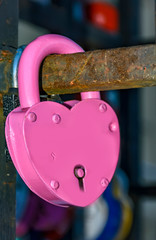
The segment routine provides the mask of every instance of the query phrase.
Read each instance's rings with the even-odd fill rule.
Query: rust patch
[[[13,54],[8,50],[1,50],[0,53],[0,57],[1,61],[4,60],[2,61],[7,61],[11,59],[12,61],[13,57]]]
[[[9,185],[11,187],[16,183],[12,182],[9,182],[3,181],[3,185]]]
[[[11,84],[10,77],[11,65],[13,58],[13,53],[8,50],[0,50],[0,70],[1,74],[0,79],[0,92],[3,93],[7,93],[9,88]]]
[[[9,51],[3,50],[2,49],[1,53],[4,57],[7,56],[8,52]]]

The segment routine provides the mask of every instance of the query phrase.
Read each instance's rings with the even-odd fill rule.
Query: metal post
[[[156,86],[156,57],[155,59],[156,48],[155,44],[148,45],[114,49],[106,50],[102,50],[90,51],[83,53],[60,55],[51,55],[47,57],[43,63],[42,70],[40,76],[42,80],[43,89],[50,95],[55,93],[59,94],[70,93],[74,93],[84,91],[99,91],[121,89],[135,88],[151,86]],[[12,84],[9,81],[7,76],[10,71],[13,57],[9,52],[0,51],[0,68],[1,74],[5,77],[2,79],[0,78],[0,85],[2,85],[0,92],[7,92],[9,87]]]
[[[0,96],[0,240],[15,240],[16,236],[15,231],[16,221],[15,217],[16,193],[16,172],[11,160],[6,146],[4,134],[5,132],[4,123],[5,125],[5,119],[7,115],[17,104],[17,98],[16,93],[13,88],[13,90],[5,96],[3,96],[3,92]],[[3,51],[3,55],[7,56],[8,53],[12,57],[16,50],[18,41],[18,0],[7,0],[5,1],[0,1],[0,33],[1,31],[0,38],[0,47]],[[5,77],[11,78],[10,72],[8,73],[6,68],[5,71],[1,71],[0,78],[0,93],[4,85]],[[9,57],[8,59],[4,61],[1,59],[3,67],[8,60],[9,62]]]

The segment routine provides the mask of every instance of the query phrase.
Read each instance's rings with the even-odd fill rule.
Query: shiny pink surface
[[[69,39],[56,35],[46,35],[36,39],[25,49],[20,62],[19,69],[19,94],[21,107],[14,109],[8,116],[6,122],[6,137],[8,148],[14,164],[17,170],[25,182],[32,191],[45,200],[51,203],[64,206],[66,205],[87,206],[98,198],[106,188],[108,184],[103,184],[103,182],[110,182],[115,170],[118,160],[120,141],[119,124],[115,113],[111,107],[106,103],[99,99],[99,92],[82,93],[81,95],[84,100],[80,101],[67,101],[64,105],[54,102],[39,102],[38,81],[38,76],[39,66],[44,57],[51,53],[71,53],[79,51],[83,51],[79,46]],[[85,174],[84,178],[80,180],[74,173],[74,168],[81,165],[85,170]],[[79,186],[83,184],[83,189]]]
[[[28,110],[24,121],[23,128],[25,143],[30,159],[35,170],[46,186],[50,191],[54,191],[54,193],[57,197],[72,205],[85,206],[93,202],[102,194],[105,189],[100,181],[104,178],[110,181],[116,168],[119,151],[119,129],[117,117],[111,108],[107,103],[107,112],[103,113],[99,112],[99,105],[104,101],[93,99],[88,99],[78,103],[70,110],[60,104],[52,102],[43,102],[35,105]],[[80,189],[78,181],[74,174],[74,167],[81,164],[85,169],[85,176],[83,181],[84,185],[84,192]],[[31,122],[26,118],[30,111],[36,114],[37,118],[36,122]],[[59,124],[57,124],[52,121],[52,116],[56,113],[62,118]],[[111,122],[115,122],[117,127],[116,131],[112,133],[109,128]],[[59,184],[59,186],[55,192],[51,185],[51,181],[56,180]],[[51,157],[53,153],[54,158]]]
[[[54,198],[55,200],[55,196],[50,196],[48,190],[35,171],[31,163],[28,155],[26,149],[23,133],[23,122],[25,115],[26,111],[22,111],[20,107],[18,107],[9,114],[6,120],[5,133],[8,148],[13,162],[18,172],[24,181],[30,189],[31,190],[39,196],[45,200],[51,203]]]

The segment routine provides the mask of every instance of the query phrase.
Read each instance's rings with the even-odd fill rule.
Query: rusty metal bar
[[[16,240],[16,220],[15,216],[16,202],[16,171],[9,154],[6,146],[5,137],[5,121],[6,117],[13,108],[16,107],[16,103],[15,98],[17,99],[17,95],[16,97],[13,89],[11,93],[4,96],[0,95],[0,240]],[[0,1],[0,47],[1,51],[0,64],[0,93],[3,90],[6,82],[10,83],[9,81],[11,73],[10,65],[12,60],[11,60],[10,56],[13,57],[13,53],[15,53],[18,43],[18,0],[9,0],[5,1]],[[11,85],[7,86],[10,87]]]
[[[107,50],[99,50],[67,55],[50,55],[44,60],[41,75],[43,88],[48,94],[57,93],[74,93],[82,91],[94,91],[98,90],[103,91],[103,90],[120,89],[138,88],[150,86],[156,86],[156,47],[155,43],[150,45],[147,45]],[[10,52],[2,51],[0,53],[0,69],[5,80],[2,86],[0,85],[0,92],[7,92],[10,84],[8,75],[11,67],[13,56]],[[0,79],[0,83],[1,85],[1,77]]]

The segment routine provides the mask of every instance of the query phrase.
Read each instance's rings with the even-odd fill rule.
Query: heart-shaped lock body
[[[18,76],[19,90],[20,106],[14,110],[8,115],[6,123],[6,139],[10,154],[15,165],[19,173],[25,182],[32,191],[45,200],[51,203],[64,206],[68,205],[87,206],[96,200],[105,190],[113,175],[117,164],[119,152],[120,138],[118,120],[114,111],[108,104],[100,99],[99,92],[89,92],[81,93],[82,101],[72,101],[67,102],[63,105],[55,102],[40,102],[38,86],[38,77],[39,67],[43,59],[49,54],[55,53],[64,54],[79,52],[84,51],[78,45],[69,39],[58,35],[44,35],[35,40],[27,46],[22,55],[19,66]]]

